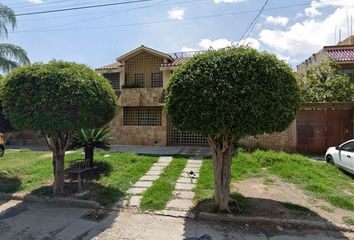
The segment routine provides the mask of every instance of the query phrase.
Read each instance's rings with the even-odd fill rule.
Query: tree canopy
[[[40,63],[17,68],[8,75],[4,83],[3,89],[1,93],[5,115],[17,130],[30,130],[39,131],[43,133],[49,147],[53,152],[53,164],[55,176],[54,189],[54,193],[62,193],[64,188],[64,160],[65,152],[69,147],[74,131],[83,128],[94,128],[103,126],[107,123],[114,117],[117,107],[117,99],[114,91],[106,79],[84,65],[70,62],[58,61],[52,61],[47,64]]]
[[[231,161],[235,146],[240,138],[246,136],[285,130],[293,120],[299,107],[299,93],[296,79],[288,65],[271,54],[246,47],[232,47],[215,51],[210,51],[193,57],[175,71],[171,76],[166,95],[166,108],[173,125],[182,130],[190,131],[207,137],[212,150],[212,154],[214,170],[215,200],[220,210],[228,213],[229,209],[228,203],[230,191],[231,167]]]
[[[304,74],[298,76],[298,82],[300,87],[301,93],[301,102],[344,102],[351,101],[354,93],[354,88],[349,76],[345,74],[340,72],[340,67],[333,61],[331,60],[321,61],[321,64],[310,69]]]
[[[178,129],[191,131],[206,136],[218,137],[218,136],[239,138],[245,136],[284,130],[294,118],[299,106],[298,102],[299,98],[298,89],[294,75],[288,65],[277,59],[274,55],[248,48],[230,48],[216,51],[208,51],[207,53],[195,56],[173,73],[167,90],[166,109],[173,123]]]
[[[5,114],[17,130],[22,130],[29,129],[42,132],[48,134],[56,133],[61,131],[70,132],[83,128],[93,128],[100,127],[108,122],[114,117],[117,106],[115,93],[107,80],[84,65],[69,62],[59,61],[52,61],[47,64],[38,63],[18,68],[11,72],[8,76],[5,82],[3,94],[3,103]]]
[[[3,110],[1,96],[0,94],[0,133],[3,133],[8,132],[13,130],[13,128],[10,123],[5,117],[3,113]],[[0,91],[1,93],[2,89],[4,78],[1,74],[0,76]]]

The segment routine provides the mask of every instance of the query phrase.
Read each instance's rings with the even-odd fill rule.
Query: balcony
[[[126,88],[121,90],[120,98],[119,99],[119,105],[122,106],[164,106],[164,90],[161,86],[161,88]]]

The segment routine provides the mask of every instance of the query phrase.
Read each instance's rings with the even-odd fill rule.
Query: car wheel
[[[329,154],[326,158],[327,163],[332,164],[334,164],[334,161],[332,156],[330,155]]]
[[[0,147],[0,156],[1,158],[4,154],[4,148],[2,147]]]

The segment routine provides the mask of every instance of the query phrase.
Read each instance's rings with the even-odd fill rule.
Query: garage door
[[[353,111],[345,110],[306,110],[299,112],[296,119],[297,129],[297,151],[304,153],[318,153],[323,154],[328,147],[337,145],[353,138],[353,125],[352,121],[353,115]]]

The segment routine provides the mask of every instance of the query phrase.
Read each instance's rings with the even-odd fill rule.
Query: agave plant
[[[72,139],[71,149],[75,150],[77,149],[84,148],[85,155],[85,159],[89,161],[90,167],[93,167],[94,149],[97,148],[102,149],[107,151],[110,150],[110,145],[109,141],[110,137],[110,128],[107,126],[95,129],[82,129],[74,133],[73,140]]]

